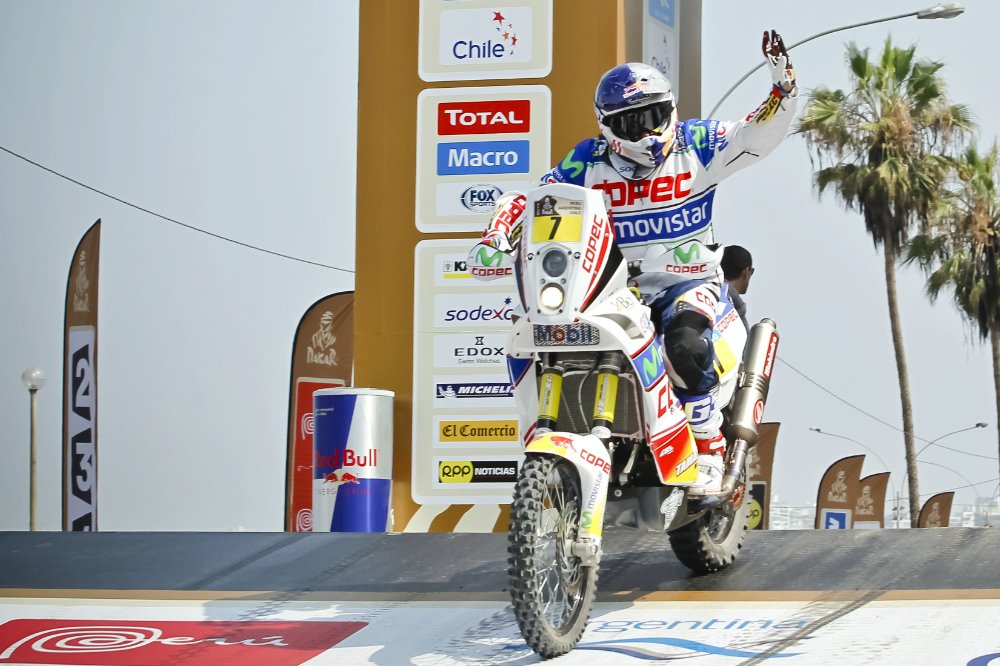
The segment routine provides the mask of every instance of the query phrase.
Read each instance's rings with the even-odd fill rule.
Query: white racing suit
[[[715,404],[719,381],[711,335],[723,280],[720,265],[722,250],[713,244],[712,217],[717,183],[737,171],[761,160],[782,141],[795,113],[797,88],[786,95],[777,84],[759,107],[740,121],[697,119],[677,123],[672,151],[657,168],[638,167],[620,157],[604,137],[583,140],[556,166],[540,178],[541,183],[563,182],[603,190],[620,248],[628,261],[642,260],[643,273],[633,280],[651,310],[664,344],[668,371],[679,399],[683,402],[700,454],[721,453],[726,443],[720,431],[722,406]],[[512,254],[516,249],[525,196],[510,192],[501,198],[480,243],[470,252],[468,264],[472,273],[488,280],[500,258],[495,253]]]

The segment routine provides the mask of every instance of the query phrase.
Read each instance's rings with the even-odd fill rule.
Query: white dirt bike
[[[544,659],[572,651],[583,633],[596,593],[604,523],[667,531],[675,556],[693,571],[707,573],[731,565],[743,544],[748,510],[745,494],[748,447],[755,445],[779,338],[775,326],[768,318],[753,326],[749,335],[728,298],[720,299],[714,336],[721,377],[719,399],[725,407],[726,467],[721,494],[690,498],[685,490],[697,480],[697,453],[684,411],[671,389],[662,347],[650,319],[650,311],[628,288],[628,265],[617,246],[601,193],[595,190],[567,184],[547,184],[529,192],[514,269],[522,310],[515,313],[509,346],[509,366],[526,454],[513,495],[508,552],[511,597],[518,624],[527,643]],[[689,246],[679,256],[692,257]]]

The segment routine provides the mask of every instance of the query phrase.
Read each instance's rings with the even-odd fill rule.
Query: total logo
[[[444,102],[438,104],[437,127],[439,135],[525,133],[530,131],[530,100],[499,100]]]
[[[498,9],[468,9],[443,11],[440,15],[440,60],[442,64],[459,64],[513,62],[527,62],[531,57],[532,10],[528,7],[506,7]]]

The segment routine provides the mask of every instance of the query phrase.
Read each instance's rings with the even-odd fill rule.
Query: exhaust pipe
[[[735,439],[727,468],[722,481],[721,493],[693,500],[690,506],[692,512],[712,509],[731,498],[744,468],[749,447],[755,445],[758,439],[758,429],[762,419],[777,351],[779,337],[774,320],[765,318],[751,328],[744,355],[743,369],[738,379],[730,422],[730,431]]]

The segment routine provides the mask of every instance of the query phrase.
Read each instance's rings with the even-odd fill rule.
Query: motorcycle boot
[[[706,394],[689,394],[685,392],[677,391],[678,396],[683,404],[699,455],[697,464],[698,478],[694,485],[688,488],[689,495],[707,495],[720,493],[724,471],[724,454],[727,442],[720,429],[723,421],[723,416],[717,405],[714,392]]]

